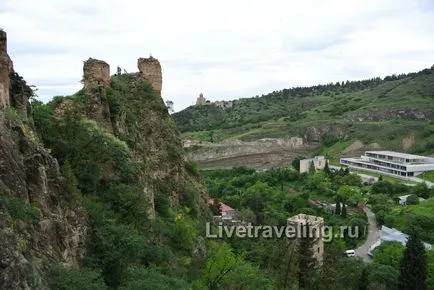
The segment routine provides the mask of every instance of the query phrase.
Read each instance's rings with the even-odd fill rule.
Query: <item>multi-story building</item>
[[[340,158],[340,164],[345,165],[351,168],[374,172],[403,178],[416,176],[426,171],[434,170],[434,158],[410,154],[388,151],[367,151],[359,158]]]
[[[324,219],[321,217],[304,214],[300,214],[293,216],[287,220],[287,225],[292,226],[295,230],[297,238],[312,238],[312,247],[313,257],[322,265],[324,250],[324,242],[323,238],[324,226]]]

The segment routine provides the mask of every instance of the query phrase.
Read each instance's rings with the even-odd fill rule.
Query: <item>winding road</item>
[[[372,260],[370,256],[368,254],[370,246],[371,246],[380,239],[380,231],[377,225],[377,222],[375,214],[369,208],[365,206],[363,210],[367,216],[368,222],[368,235],[366,240],[365,243],[355,250],[355,254],[366,262],[371,262]]]

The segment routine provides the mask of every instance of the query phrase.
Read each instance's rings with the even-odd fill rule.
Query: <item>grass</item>
[[[430,182],[434,182],[434,171],[430,171],[422,173],[422,175],[420,177],[425,180]]]
[[[398,205],[393,206],[392,210],[391,210],[390,214],[393,218],[393,227],[394,227],[400,230],[405,230],[406,224],[408,220],[411,216],[426,217],[424,218],[434,219],[434,198],[432,198],[427,200],[416,205],[410,205],[406,206]],[[423,234],[425,236],[426,242],[434,243],[434,231],[429,229],[424,229]]]
[[[353,173],[358,173],[370,176],[380,178],[378,177],[382,176],[383,180],[386,181],[393,183],[398,183],[413,184],[417,184],[417,183],[412,181],[406,180],[401,179],[386,175],[378,174],[380,173],[371,172],[360,170],[355,170],[350,168],[350,172]]]

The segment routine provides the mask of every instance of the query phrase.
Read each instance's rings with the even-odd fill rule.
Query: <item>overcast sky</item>
[[[161,61],[163,72],[163,98],[173,100],[176,111],[192,105],[201,91],[210,100],[226,100],[253,96],[295,86],[305,86],[338,81],[360,79],[421,70],[434,64],[434,0],[395,0],[391,1],[373,0],[313,1],[269,0],[265,1],[245,0],[145,0],[141,1],[83,0],[66,1],[50,0],[0,0],[0,26],[8,32],[8,49],[16,71],[23,76],[29,84],[36,85],[41,99],[46,101],[57,95],[70,95],[81,88],[82,69],[83,61],[90,57],[106,60],[111,66],[111,74],[115,73],[117,65],[130,72],[137,71],[137,58],[152,55]]]

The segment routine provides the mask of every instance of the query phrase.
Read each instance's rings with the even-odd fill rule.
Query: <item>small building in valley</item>
[[[300,160],[300,170],[299,168],[300,173],[303,173],[308,172],[313,163],[313,165],[316,170],[323,170],[325,166],[328,161],[324,156],[314,156],[316,157],[312,158]]]

